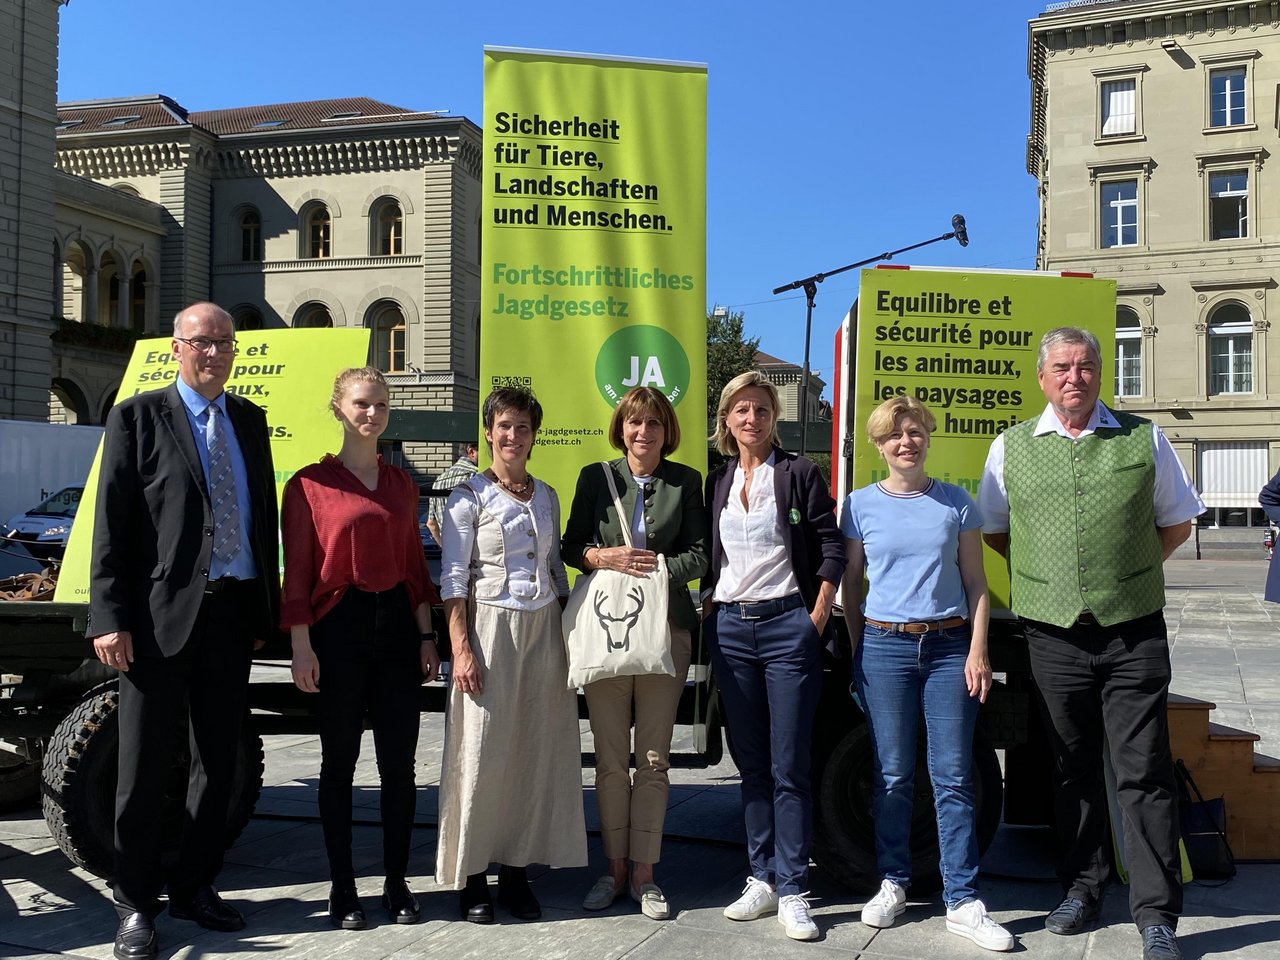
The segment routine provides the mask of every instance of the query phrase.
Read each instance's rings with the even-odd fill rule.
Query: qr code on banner
[[[524,376],[498,376],[496,375],[491,377],[491,387],[519,387],[530,388],[532,384],[532,377]]]

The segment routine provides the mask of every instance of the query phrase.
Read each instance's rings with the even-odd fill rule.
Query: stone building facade
[[[1027,171],[1037,179],[1040,209],[1037,257],[1040,269],[1085,271],[1117,279],[1116,405],[1159,422],[1205,496],[1209,509],[1196,531],[1202,548],[1260,548],[1263,522],[1256,494],[1280,462],[1280,342],[1270,329],[1280,314],[1280,204],[1280,169],[1275,166],[1280,78],[1280,3],[1194,0],[1076,0],[1052,5],[1029,24],[1030,132],[1027,143]]]

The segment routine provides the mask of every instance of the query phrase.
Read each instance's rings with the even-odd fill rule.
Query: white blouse
[[[774,456],[771,452],[768,460],[754,469],[746,508],[742,502],[742,492],[745,485],[745,474],[740,462],[735,471],[727,502],[719,517],[719,529],[723,558],[713,600],[724,603],[760,601],[779,598],[800,592],[787,549],[775,495]]]

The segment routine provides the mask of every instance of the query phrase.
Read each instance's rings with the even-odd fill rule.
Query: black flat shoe
[[[403,879],[393,880],[385,880],[382,902],[392,921],[398,924],[417,924],[421,919],[421,907]]]
[[[480,924],[490,924],[494,922],[494,911],[490,896],[486,873],[480,873],[468,876],[466,885],[460,893],[459,904],[461,918],[470,922]]]
[[[131,913],[120,921],[115,939],[113,953],[117,960],[155,960],[158,954],[158,941],[153,920],[143,913]]]
[[[526,869],[501,865],[498,874],[498,900],[516,919],[527,920],[536,920],[542,917],[541,907],[528,882]]]
[[[329,897],[328,915],[332,924],[336,927],[349,930],[364,930],[367,925],[366,915],[361,905],[354,885],[335,885],[331,886]]]
[[[1068,896],[1046,917],[1045,928],[1051,933],[1067,936],[1077,935],[1087,930],[1100,914],[1100,903],[1096,901],[1087,902],[1078,898]]]
[[[170,896],[169,913],[174,918],[195,922],[203,928],[216,931],[231,932],[243,929],[246,924],[240,912],[225,902],[212,886],[207,885],[202,887],[188,900]]]

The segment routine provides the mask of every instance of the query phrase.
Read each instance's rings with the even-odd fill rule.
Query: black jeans
[[[1092,624],[1065,628],[1023,619],[1034,678],[1040,690],[1058,779],[1055,806],[1060,846],[1059,877],[1069,896],[1098,900],[1106,878],[1107,803],[1103,772],[1104,733],[1116,778],[1125,852],[1130,878],[1130,908],[1139,929],[1155,924],[1176,925],[1182,906],[1177,797],[1168,735],[1167,706],[1170,665],[1166,629],[1162,611],[1108,627]]]
[[[366,715],[371,720],[381,788],[380,803],[383,837],[384,876],[393,880],[406,877],[416,798],[414,770],[419,727],[419,689],[422,681],[419,632],[402,585],[376,594],[349,587],[337,606],[311,627],[311,640],[320,668],[317,720],[322,752],[318,800],[332,882],[344,884],[354,881],[352,858],[352,786]]]

